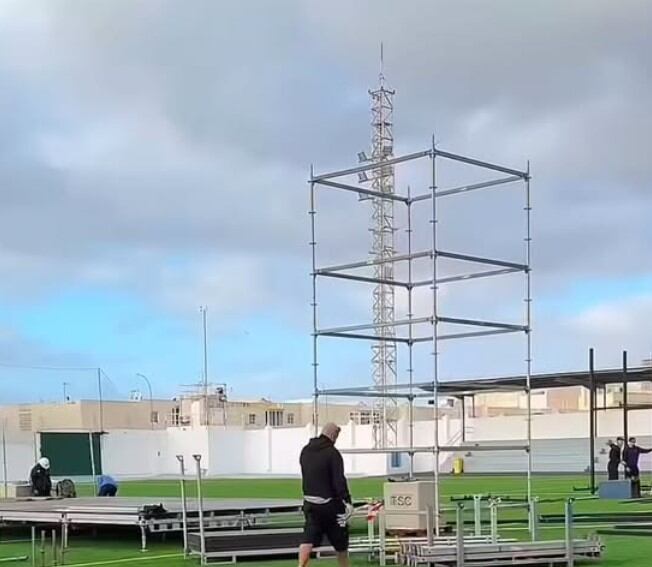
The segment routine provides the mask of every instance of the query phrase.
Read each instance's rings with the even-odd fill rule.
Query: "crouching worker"
[[[115,497],[117,493],[118,489],[118,484],[115,479],[108,475],[100,475],[98,479],[98,496],[103,497]]]
[[[50,460],[46,457],[41,457],[33,467],[30,472],[30,482],[33,496],[51,497],[52,485],[50,474]]]
[[[312,439],[303,449],[300,456],[304,502],[303,508],[305,519],[303,542],[300,547],[299,558],[299,567],[304,567],[308,565],[313,547],[321,546],[324,535],[335,550],[339,567],[349,567],[348,552],[349,540],[348,521],[353,511],[350,494],[344,473],[343,460],[340,452],[334,447],[341,429],[335,423],[328,423],[324,427],[320,436]]]

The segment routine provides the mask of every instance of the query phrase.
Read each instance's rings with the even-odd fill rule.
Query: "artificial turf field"
[[[134,530],[117,534],[101,534],[94,538],[87,535],[72,535],[70,543],[71,547],[66,556],[66,565],[88,566],[95,565],[130,565],[138,563],[147,566],[177,567],[199,564],[197,559],[184,560],[180,553],[180,539],[171,538],[164,542],[150,536],[148,553],[139,552],[139,534]],[[208,479],[203,482],[204,497],[216,498],[301,498],[299,479]],[[441,493],[444,506],[451,496],[479,494],[505,495],[515,497],[524,496],[525,484],[522,476],[462,476],[458,477],[443,477]],[[600,565],[611,567],[623,565],[630,567],[652,567],[652,538],[601,536],[606,545],[606,552]],[[586,486],[586,478],[574,476],[534,476],[532,492],[543,499],[581,496],[587,494],[573,491],[573,487]],[[120,496],[179,497],[179,482],[172,480],[155,480],[142,482],[123,482],[120,487]],[[578,500],[575,504],[576,512],[602,512],[622,510],[635,511],[652,510],[652,504],[608,502],[596,500]],[[14,540],[24,538],[25,534],[0,532],[0,558],[30,554],[30,542]],[[350,480],[351,491],[355,499],[374,498],[382,495],[383,479],[366,478]],[[270,565],[274,567],[296,566],[296,559],[282,561],[244,562],[248,566]],[[540,503],[539,513],[563,513],[563,502]],[[527,538],[527,533],[522,526],[501,528],[501,535]],[[542,527],[541,538],[554,539],[563,538],[563,529]],[[351,561],[354,566],[370,565],[366,559],[359,556]],[[335,561],[324,560],[314,563],[324,567],[335,565]],[[510,511],[510,518],[524,518],[524,512]],[[80,495],[90,494],[91,487],[79,486]],[[576,534],[584,534],[592,530],[578,525]],[[193,482],[187,482],[189,496],[193,495]],[[50,566],[48,554],[45,563]],[[506,517],[506,510],[499,517]]]

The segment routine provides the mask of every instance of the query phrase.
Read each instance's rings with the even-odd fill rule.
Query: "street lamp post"
[[[203,343],[203,393],[204,403],[205,423],[206,427],[210,425],[209,412],[208,373],[207,335],[207,306],[201,306],[200,311],[202,315]]]
[[[153,418],[154,414],[153,405],[153,399],[152,388],[151,383],[147,376],[141,373],[136,373],[136,377],[137,376],[144,379],[147,385],[149,393],[150,417],[150,423],[152,430],[154,427],[154,423]]]

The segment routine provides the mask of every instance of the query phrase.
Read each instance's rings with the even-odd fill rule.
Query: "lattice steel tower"
[[[383,338],[372,345],[372,373],[374,384],[382,391],[397,381],[397,350],[396,343],[390,341],[395,335],[395,329],[392,325],[395,320],[395,295],[394,286],[390,284],[378,283],[373,290],[373,319],[377,336]],[[371,97],[372,135],[371,162],[379,163],[393,158],[393,97],[396,92],[386,87],[382,64],[382,49],[378,89],[368,91]],[[372,245],[371,253],[374,260],[386,260],[394,255],[394,201],[372,197],[372,210],[371,223]],[[397,421],[398,407],[395,399],[384,397],[375,403],[373,420],[374,426],[374,440],[376,447],[395,446],[397,441]],[[393,164],[372,170],[371,185],[373,190],[380,193],[395,193]],[[374,269],[374,277],[381,281],[392,281],[394,277],[394,262],[376,263]]]

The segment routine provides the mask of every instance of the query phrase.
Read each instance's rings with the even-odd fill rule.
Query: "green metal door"
[[[87,433],[70,433],[48,432],[40,434],[41,455],[49,458],[51,465],[51,475],[56,476],[91,476],[94,471],[96,475],[102,473],[101,460],[100,433],[93,433],[92,436]],[[91,438],[92,438],[93,459],[91,459]],[[96,470],[93,471],[93,464]]]

